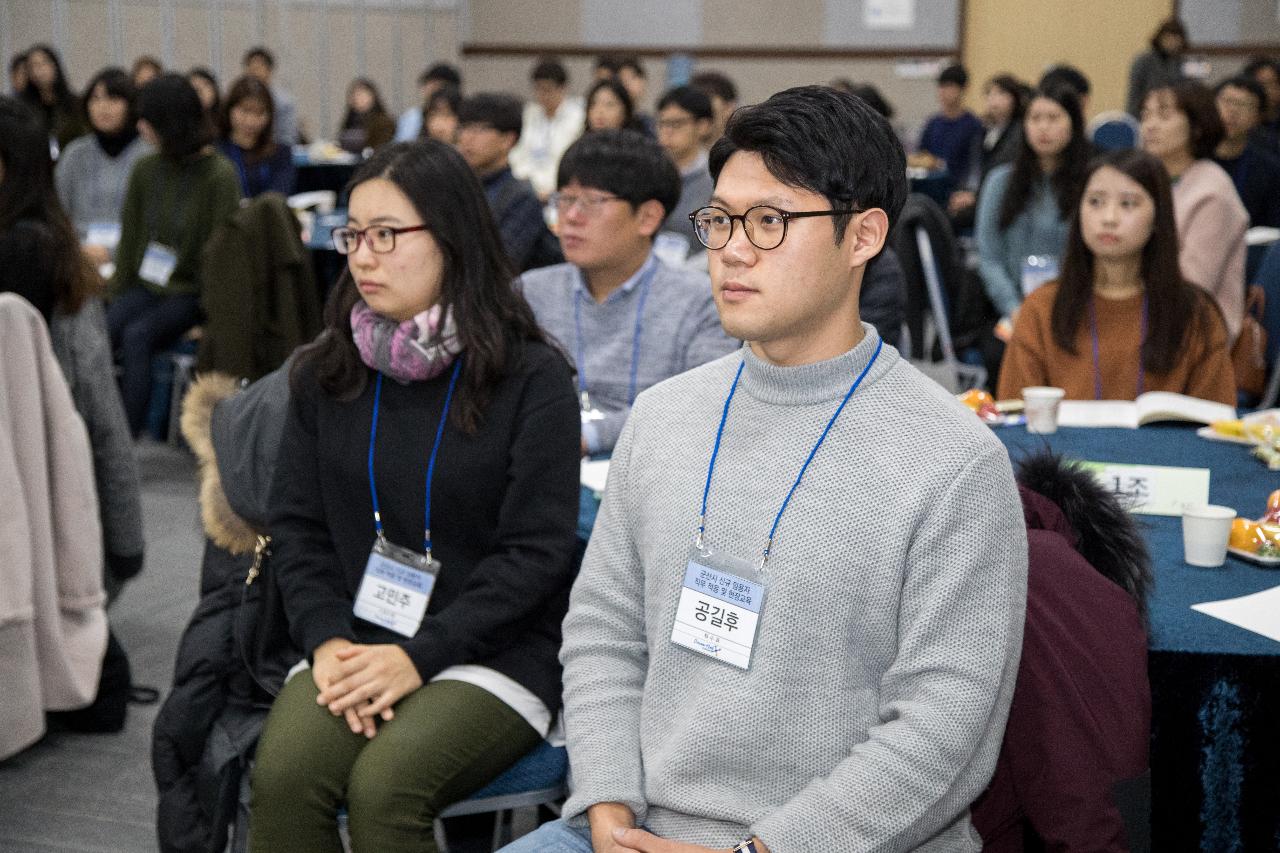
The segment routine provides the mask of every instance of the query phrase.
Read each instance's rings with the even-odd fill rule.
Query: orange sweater
[[[1095,399],[1095,373],[1092,338],[1087,315],[1076,332],[1074,355],[1058,347],[1051,331],[1051,311],[1059,284],[1045,284],[1024,301],[1001,367],[997,396],[1001,399],[1018,399],[1022,388],[1032,386],[1055,386],[1065,389],[1067,399]],[[1175,365],[1165,374],[1144,373],[1143,391],[1170,391],[1234,406],[1237,398],[1224,325],[1210,305],[1201,301],[1200,310],[1214,316],[1207,317],[1212,333],[1206,336],[1198,332],[1200,322],[1193,322]],[[1139,294],[1119,301],[1095,297],[1099,344],[1098,372],[1101,379],[1102,399],[1133,400],[1138,393],[1143,296]],[[1160,329],[1149,329],[1149,334],[1160,334]]]

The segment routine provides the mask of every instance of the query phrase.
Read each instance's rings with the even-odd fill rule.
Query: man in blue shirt
[[[968,81],[967,71],[959,63],[944,68],[937,80],[937,95],[941,111],[928,120],[921,135],[919,149],[944,162],[955,187],[964,185],[969,174],[975,141],[985,133],[981,122],[975,115],[964,108],[964,96]]]
[[[508,254],[517,270],[523,271],[560,262],[562,258],[557,241],[548,229],[543,216],[543,207],[529,183],[514,176],[508,164],[509,153],[518,141],[522,130],[522,105],[518,99],[505,94],[480,94],[463,101],[459,108],[459,126],[458,149],[481,181]]]

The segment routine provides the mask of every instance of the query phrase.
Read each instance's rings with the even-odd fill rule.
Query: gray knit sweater
[[[911,850],[977,851],[981,844],[966,811],[993,773],[1016,676],[1025,606],[1027,538],[1006,450],[975,417],[886,346],[818,452],[782,519],[768,566],[770,579],[750,670],[744,671],[672,644],[670,636],[719,417],[738,362],[746,363],[727,423],[710,493],[706,532],[711,547],[756,560],[780,504],[814,442],[879,340],[865,323],[866,337],[854,350],[830,361],[794,368],[771,366],[746,349],[659,384],[640,396],[616,448],[604,499],[564,624],[565,716],[574,788],[563,815],[577,823],[594,802],[625,802],[654,833],[721,849],[755,833],[776,853]]]
[[[95,474],[108,570],[118,575],[130,575],[140,568],[145,545],[140,492],[140,475],[131,435],[116,382],[104,308],[99,298],[89,298],[75,315],[56,313],[50,322],[53,349],[67,381],[77,410],[85,422],[93,450]]]
[[[705,273],[668,266],[651,254],[641,270],[599,304],[589,295],[577,266],[567,263],[530,271],[522,276],[522,289],[542,328],[562,344],[572,362],[577,360],[579,344],[575,319],[575,300],[580,311],[585,367],[579,366],[593,404],[606,415],[595,424],[598,445],[593,451],[611,452],[630,411],[630,382],[637,313],[643,290],[640,283],[651,264],[656,266],[643,307],[636,392],[737,349],[738,343],[724,332],[713,301],[710,282]]]
[[[134,163],[141,157],[152,152],[153,148],[139,137],[132,142],[116,157],[111,157],[102,149],[94,135],[90,133],[71,142],[58,159],[55,174],[57,194],[70,219],[83,239],[90,224],[100,222],[117,223],[121,220],[124,196]]]

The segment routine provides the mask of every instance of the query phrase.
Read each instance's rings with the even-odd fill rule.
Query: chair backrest
[[[1137,120],[1126,112],[1117,110],[1101,113],[1090,122],[1088,128],[1088,136],[1096,147],[1104,151],[1135,148],[1139,139],[1139,125]]]
[[[945,368],[942,384],[951,386],[953,391],[982,386],[986,379],[985,369],[962,363],[957,356],[959,335],[968,336],[968,330],[956,327],[955,311],[971,312],[972,297],[966,293],[967,274],[946,216],[933,200],[924,195],[911,194],[891,237],[902,268],[906,294],[904,353],[918,364],[933,362],[931,337],[936,337]]]

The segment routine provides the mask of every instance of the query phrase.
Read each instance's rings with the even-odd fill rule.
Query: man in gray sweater
[[[611,453],[638,394],[654,384],[735,350],[738,344],[723,331],[706,274],[665,264],[652,250],[656,233],[681,195],[679,174],[659,144],[633,130],[592,132],[574,143],[561,158],[552,202],[557,210],[557,230],[567,263],[533,270],[523,275],[521,287],[542,328],[561,343],[575,364],[582,414],[582,453]]]
[[[715,298],[726,331],[750,343],[739,351],[641,393],[615,450],[606,493],[564,623],[565,717],[573,785],[562,818],[517,842],[509,850],[675,853],[727,849],[779,853],[826,851],[979,851],[967,810],[993,773],[1016,676],[1025,606],[1027,540],[1008,455],[987,428],[859,321],[858,298],[865,265],[880,249],[905,197],[904,154],[887,123],[858,99],[823,87],[801,87],[736,113],[712,151],[713,207],[697,216],[699,239],[708,247]]]

